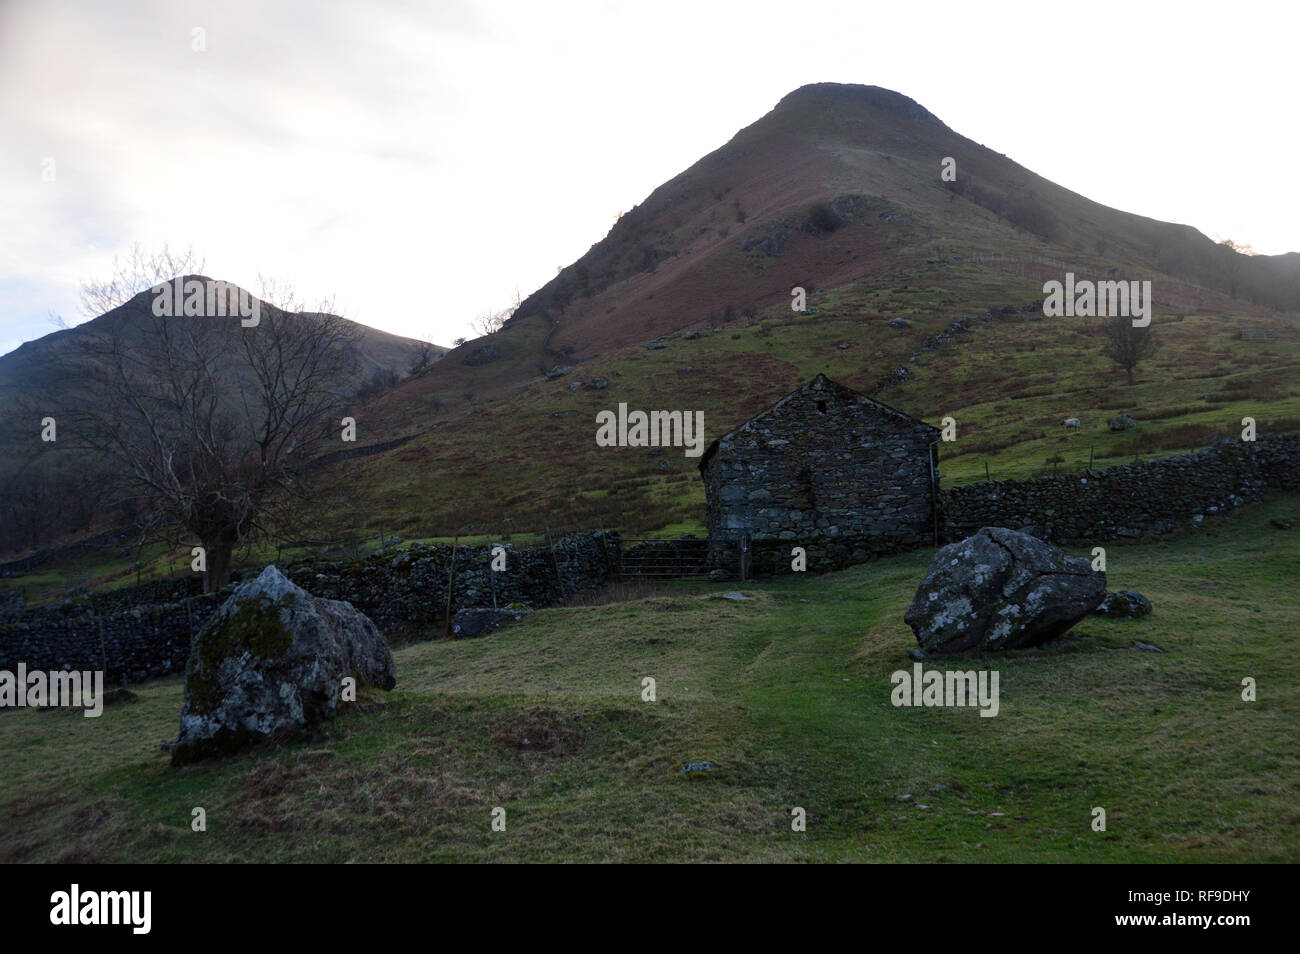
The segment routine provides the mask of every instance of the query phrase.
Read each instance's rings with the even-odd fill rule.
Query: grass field
[[[749,584],[750,602],[710,599],[717,587],[680,587],[629,601],[541,610],[519,625],[478,641],[423,641],[398,650],[398,689],[368,696],[356,709],[295,743],[174,770],[158,746],[176,733],[183,686],[177,677],[134,688],[137,699],[109,706],[97,721],[68,710],[0,712],[0,861],[702,861],[1300,861],[1300,635],[1300,532],[1273,529],[1269,518],[1298,515],[1294,497],[1257,505],[1178,538],[1108,547],[1110,588],[1136,588],[1150,596],[1156,611],[1143,621],[1085,620],[1062,649],[926,662],[926,668],[998,669],[1001,712],[993,719],[968,709],[893,708],[890,673],[912,668],[904,653],[915,642],[900,618],[930,558],[921,551],[841,572]],[[1240,698],[1244,677],[1257,679],[1258,702]],[[807,810],[807,832],[790,830],[794,807]],[[714,771],[685,775],[683,762],[714,762]],[[656,679],[657,702],[642,701],[642,679]],[[1107,831],[1092,831],[1093,807],[1106,809]],[[207,831],[190,831],[195,806],[206,811]],[[492,809],[506,810],[506,831],[491,830]],[[1128,648],[1139,639],[1165,650],[1157,655]]]

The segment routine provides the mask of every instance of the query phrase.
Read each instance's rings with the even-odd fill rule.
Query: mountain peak
[[[923,121],[947,129],[945,124],[916,101],[900,93],[879,86],[822,82],[802,86],[783,97],[776,106],[776,110],[795,108],[828,107],[837,109],[864,107],[883,112],[902,119]]]

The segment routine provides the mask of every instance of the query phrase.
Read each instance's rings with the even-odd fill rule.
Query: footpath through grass
[[[926,668],[999,670],[1000,713],[983,719],[977,709],[893,708],[890,678],[915,642],[901,618],[931,554],[914,553],[842,572],[747,585],[750,602],[708,598],[731,587],[698,588],[632,602],[541,611],[515,627],[480,640],[424,642],[398,650],[399,685],[295,744],[175,770],[158,745],[175,735],[183,687],[177,677],[134,688],[138,699],[110,706],[97,721],[67,710],[0,712],[0,860],[11,861],[775,861],[1300,861],[1300,782],[1297,716],[1300,712],[1300,530],[1274,530],[1268,518],[1298,515],[1292,497],[1253,507],[1183,538],[1107,548],[1111,589],[1136,588],[1150,596],[1156,612],[1143,622],[1085,620],[1067,649],[926,662]],[[1258,702],[1241,701],[1244,677],[1258,681]],[[807,832],[791,831],[791,809],[806,809]],[[190,830],[195,806],[206,811],[207,832]],[[1106,832],[1091,830],[1094,806],[1106,809]],[[682,775],[689,761],[711,761],[714,771]],[[655,678],[657,702],[642,701],[644,677]],[[490,827],[495,807],[506,809],[506,831]],[[1134,652],[1133,640],[1156,644],[1163,653]]]

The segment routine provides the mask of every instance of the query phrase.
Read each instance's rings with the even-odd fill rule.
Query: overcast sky
[[[1295,3],[1085,3],[1072,12],[1059,4],[966,2],[605,2],[332,2],[0,0],[0,354],[52,330],[48,309],[78,323],[79,282],[106,276],[133,244],[194,246],[209,274],[256,290],[258,271],[287,279],[304,298],[334,296],[343,313],[368,325],[445,344],[468,331],[471,317],[533,290],[605,235],[616,216],[760,116],[792,89],[817,81],[875,84],[910,95],[954,129],[1058,183],[1105,204],[1250,243],[1261,253],[1300,251],[1295,163],[1300,156],[1295,43],[1300,18]]]

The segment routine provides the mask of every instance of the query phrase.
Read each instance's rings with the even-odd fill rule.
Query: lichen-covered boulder
[[[1087,559],[1066,556],[1061,549],[1029,535],[1004,528],[986,527],[967,539],[939,549],[904,616],[924,651],[937,653],[977,650],[1002,650],[1046,643],[1064,634],[1103,600],[1106,590],[1105,572],[1095,571]]]
[[[178,740],[172,744],[172,762],[178,764],[225,752],[262,739],[287,737],[303,727],[319,722],[346,704],[344,679],[352,676],[357,687],[368,684],[388,691],[395,685],[396,668],[390,649],[372,621],[347,602],[317,598],[295,585],[272,564],[254,579],[239,585],[195,638],[190,650]]]

